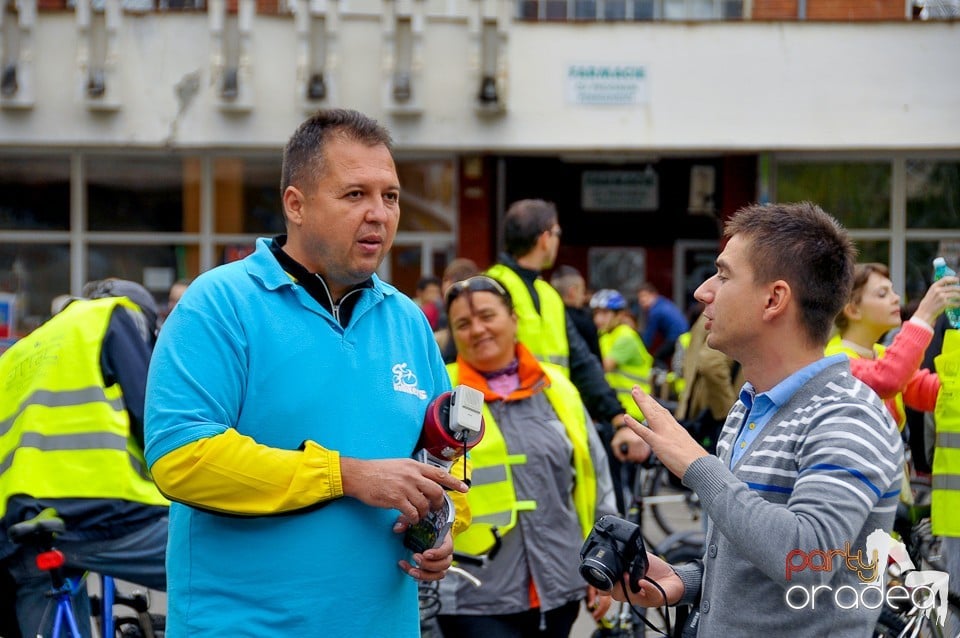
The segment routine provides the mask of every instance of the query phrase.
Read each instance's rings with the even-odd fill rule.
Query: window
[[[932,259],[942,255],[952,264],[960,263],[960,161],[954,158],[945,159],[892,156],[873,159],[842,160],[795,157],[783,157],[776,160],[776,201],[810,200],[822,206],[848,228],[857,245],[859,262],[880,262],[889,265],[895,289],[902,295],[904,304],[919,300],[932,282]]]
[[[134,157],[123,155],[91,156],[86,162],[88,225],[90,231],[106,231],[180,232],[184,230],[184,168],[180,159]]]
[[[779,201],[787,202],[808,200],[816,203],[833,215],[848,228],[868,228],[889,227],[891,162],[831,162],[799,163],[778,163],[777,168],[777,192]]]
[[[909,228],[960,228],[960,162],[952,162],[913,160],[908,159],[905,163],[906,173],[906,200],[907,224]]]
[[[631,21],[638,20],[696,20],[741,19],[743,15],[743,0],[517,0],[517,19],[534,21],[581,20]]]
[[[69,229],[70,209],[70,161],[68,156],[55,156],[0,157],[0,230],[65,230]]]

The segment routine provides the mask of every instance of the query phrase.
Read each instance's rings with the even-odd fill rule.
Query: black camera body
[[[587,583],[603,591],[612,590],[617,583],[621,582],[622,574],[629,573],[629,589],[634,593],[639,592],[639,581],[645,576],[648,566],[648,561],[645,546],[639,525],[611,515],[605,515],[598,520],[583,544],[580,553],[581,563],[579,569],[581,575]]]

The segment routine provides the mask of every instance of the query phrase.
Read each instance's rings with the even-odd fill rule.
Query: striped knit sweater
[[[745,406],[739,400],[729,412],[718,446],[718,456],[705,456],[690,465],[682,481],[697,493],[709,518],[704,561],[675,568],[685,585],[683,604],[700,600],[699,636],[774,637],[868,636],[880,612],[853,599],[865,586],[843,557],[860,552],[866,564],[865,537],[878,528],[889,532],[894,518],[903,459],[901,439],[888,411],[874,392],[851,375],[848,361],[829,366],[805,383],[772,418],[730,471],[730,449],[745,416]],[[811,586],[826,585],[816,593],[814,610],[809,601]],[[837,552],[832,561],[810,552]],[[866,605],[877,606],[877,596],[867,593]],[[789,555],[793,567],[787,579]],[[872,576],[868,568],[861,575]]]

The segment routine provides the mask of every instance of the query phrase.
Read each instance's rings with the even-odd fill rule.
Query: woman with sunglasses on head
[[[489,563],[479,569],[463,565],[483,582],[478,588],[464,579],[450,578],[441,581],[442,612],[438,619],[444,636],[462,638],[482,637],[523,638],[534,636],[567,638],[579,611],[580,601],[585,598],[596,620],[602,616],[611,601],[589,589],[578,573],[579,549],[597,517],[616,511],[611,478],[601,442],[576,389],[559,367],[538,361],[517,339],[517,318],[508,292],[496,281],[483,275],[452,284],[445,297],[450,329],[459,353],[456,362],[448,366],[454,386],[463,383],[484,392],[485,436],[470,452],[474,480],[467,496],[473,516],[472,526],[455,539],[455,551],[473,555],[488,554]]]

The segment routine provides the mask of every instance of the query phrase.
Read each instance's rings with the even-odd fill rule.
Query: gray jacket
[[[853,597],[862,594],[866,585],[839,555],[826,562],[808,559],[815,550],[859,554],[867,562],[866,537],[877,529],[891,530],[898,498],[903,452],[898,430],[875,392],[851,375],[848,361],[831,365],[809,380],[777,412],[730,471],[731,447],[745,415],[745,405],[738,401],[729,414],[715,455],[702,458],[691,464],[682,481],[699,495],[709,518],[704,561],[675,568],[685,585],[684,603],[699,601],[700,623],[698,636],[847,638],[870,636],[880,611],[874,593],[867,594],[866,605]],[[818,587],[814,608],[809,601],[811,587]],[[811,569],[816,563],[828,569]]]
[[[526,463],[511,466],[518,500],[532,500],[537,502],[536,510],[520,512],[517,526],[503,536],[501,549],[486,567],[461,566],[483,581],[479,589],[457,575],[449,575],[440,582],[442,615],[485,615],[517,613],[530,609],[529,596],[530,579],[534,581],[543,612],[585,597],[586,583],[579,574],[579,552],[584,539],[572,498],[574,478],[572,463],[572,446],[561,423],[543,392],[522,400],[511,402],[496,401],[487,404],[507,444],[509,454],[526,454]],[[590,419],[586,417],[590,448],[597,481],[596,516],[616,513],[616,506],[606,453]]]

